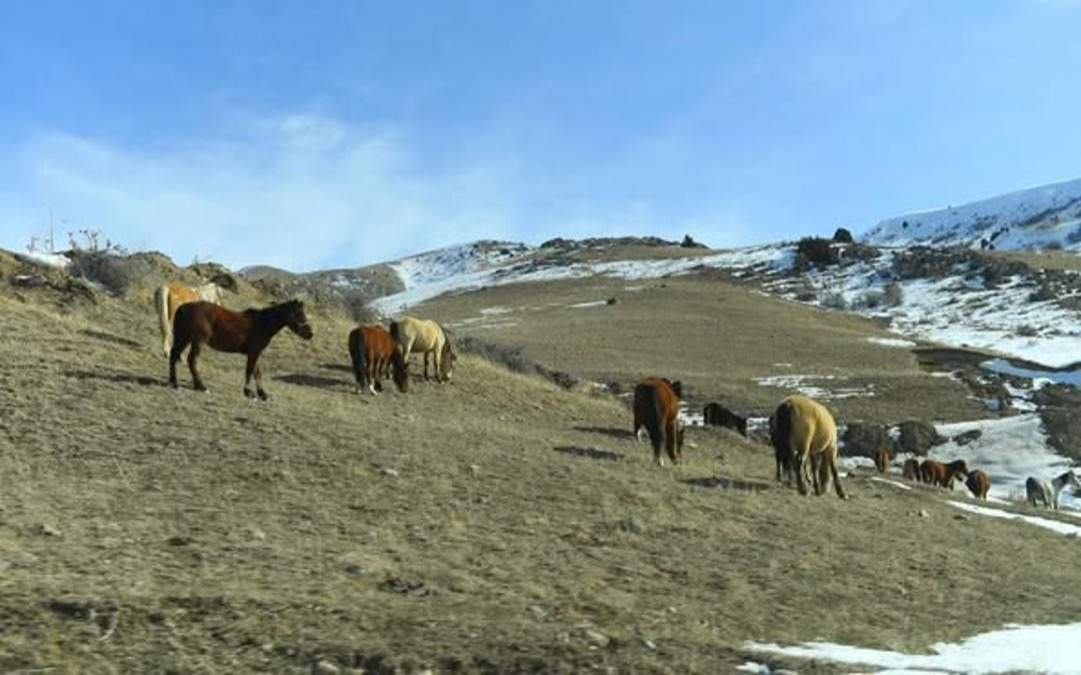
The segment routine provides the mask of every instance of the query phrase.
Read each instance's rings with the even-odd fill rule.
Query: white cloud
[[[402,135],[391,131],[363,133],[330,119],[304,114],[253,123],[251,137],[241,140],[215,140],[164,149],[132,149],[69,134],[47,133],[25,143],[19,154],[19,183],[0,195],[0,219],[6,247],[21,248],[53,212],[68,221],[67,230],[90,226],[133,249],[156,248],[185,263],[197,255],[235,265],[266,263],[298,270],[333,264],[362,264],[478,237],[512,237],[515,232],[508,171],[493,165],[462,166],[435,176],[423,171]]]

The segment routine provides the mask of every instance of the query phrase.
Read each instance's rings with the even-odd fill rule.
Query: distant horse
[[[170,282],[155,289],[154,296],[154,304],[157,312],[162,340],[163,355],[168,357],[173,340],[173,334],[172,327],[176,311],[182,304],[202,300],[221,305],[223,288],[214,282],[191,288],[178,282]]]
[[[771,433],[777,456],[787,455],[795,474],[800,494],[808,494],[804,476],[810,468],[816,496],[822,494],[832,477],[838,498],[846,498],[839,479],[837,464],[837,434],[836,423],[827,409],[819,403],[805,396],[793,395],[783,400],[774,413]]]
[[[406,317],[401,317],[390,324],[390,334],[401,347],[403,358],[407,359],[415,351],[424,353],[424,378],[428,381],[428,356],[432,355],[436,381],[450,382],[454,365],[457,357],[444,329],[435,321]]]
[[[310,340],[313,334],[305,313],[303,303],[297,299],[264,309],[248,309],[242,312],[235,312],[205,301],[187,303],[179,307],[174,318],[173,329],[174,340],[169,357],[169,382],[174,388],[178,388],[176,365],[185,349],[191,346],[187,359],[195,390],[206,391],[197,369],[197,361],[204,343],[217,351],[246,354],[247,358],[244,391],[245,396],[251,398],[250,382],[254,374],[258,397],[265,400],[269,397],[261,385],[261,372],[257,362],[260,355],[277,333],[285,326],[305,340]]]
[[[877,471],[881,474],[885,474],[893,458],[892,453],[889,447],[883,447],[876,453],[875,460],[875,464]]]
[[[921,481],[920,468],[920,460],[917,458],[910,458],[904,461],[902,469],[902,478],[917,481]]]
[[[394,382],[400,392],[408,392],[408,380],[407,363],[404,359],[400,347],[384,327],[376,325],[359,326],[351,331],[348,338],[348,347],[356,380],[358,393],[365,388],[373,395],[382,390],[382,378],[386,374],[388,367],[392,367]]]
[[[933,460],[927,459],[920,466],[920,473],[922,482],[954,490],[954,481],[958,475],[967,477],[968,471],[964,460],[956,460],[947,464]]]
[[[655,464],[661,465],[661,452],[662,446],[673,465],[682,463],[683,431],[678,419],[679,402],[682,394],[681,382],[662,378],[647,378],[637,385],[634,392],[633,413],[633,428],[636,435],[644,427],[649,436],[654,453]]]
[[[990,479],[988,475],[980,470],[974,470],[969,473],[965,483],[968,488],[976,498],[986,500],[990,485]]]
[[[1050,481],[1029,476],[1026,481],[1026,489],[1027,499],[1030,505],[1036,507],[1038,501],[1042,501],[1047,508],[1057,511],[1060,492],[1067,487],[1075,489],[1081,486],[1075,474],[1071,471],[1067,471]]]
[[[747,436],[747,418],[739,415],[731,411],[719,403],[711,402],[705,406],[703,412],[704,424],[710,426],[719,426],[731,429],[739,433],[746,438]]]

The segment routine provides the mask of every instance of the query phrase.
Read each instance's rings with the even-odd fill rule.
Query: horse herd
[[[206,387],[198,371],[198,360],[204,345],[221,352],[245,354],[247,361],[243,392],[246,397],[270,398],[263,387],[258,359],[275,335],[286,327],[305,341],[314,336],[302,302],[293,300],[261,309],[249,309],[239,312],[221,307],[221,288],[212,283],[193,289],[173,281],[156,289],[154,301],[162,337],[162,350],[169,360],[169,384],[178,389],[176,366],[185,349],[194,389],[206,392]],[[449,382],[457,357],[445,330],[437,322],[411,317],[402,317],[390,323],[389,329],[380,325],[362,325],[349,333],[347,347],[350,355],[358,393],[366,389],[372,396],[382,389],[382,379],[390,375],[401,393],[408,391],[408,359],[411,353],[423,353],[425,380],[429,379],[429,356],[433,363],[435,377],[438,382]],[[256,386],[254,395],[250,387],[253,378]]]
[[[837,470],[837,428],[834,418],[826,407],[806,396],[794,395],[783,399],[769,419],[770,442],[774,449],[776,465],[776,480],[791,485],[794,477],[800,494],[807,494],[807,482],[811,483],[816,495],[823,494],[832,479],[838,498],[846,498]],[[633,430],[639,441],[647,434],[653,446],[655,463],[660,464],[662,447],[673,464],[682,463],[683,428],[679,420],[679,406],[682,395],[682,383],[664,378],[653,377],[644,380],[635,388]],[[968,468],[963,459],[946,463],[913,457],[905,460],[902,466],[902,478],[952,490],[957,479],[961,478],[975,498],[987,500],[991,483],[989,475],[981,470]],[[1059,495],[1065,488],[1081,489],[1081,482],[1071,470],[1049,480],[1029,476],[1026,481],[1026,499],[1033,508],[1041,504],[1050,509],[1058,509]],[[703,411],[704,425],[727,427],[748,438],[747,419],[714,402],[706,405]],[[886,474],[893,461],[892,451],[886,446],[875,454],[875,467],[879,473]]]
[[[187,359],[195,390],[206,391],[196,363],[204,345],[219,351],[245,354],[247,358],[244,391],[245,397],[254,397],[249,385],[254,378],[258,398],[265,400],[269,397],[262,385],[258,358],[274,336],[286,327],[306,341],[314,336],[301,301],[293,300],[265,308],[237,312],[221,307],[221,288],[212,283],[192,289],[175,282],[157,288],[154,300],[161,328],[163,353],[169,357],[169,384],[178,388],[176,366],[184,350],[190,347]],[[373,395],[382,390],[382,378],[390,377],[400,392],[408,392],[408,358],[413,353],[423,353],[425,380],[429,379],[429,356],[438,382],[449,382],[457,358],[446,331],[435,321],[400,316],[387,327],[375,324],[358,326],[349,333],[347,345],[358,393],[366,390]],[[777,481],[791,485],[794,478],[799,494],[807,494],[809,482],[818,496],[824,493],[832,480],[837,497],[847,499],[838,472],[837,424],[827,408],[810,397],[795,395],[783,399],[769,419],[770,442],[774,449]],[[679,409],[683,393],[681,382],[653,376],[636,385],[633,401],[633,434],[641,441],[648,437],[658,466],[663,449],[672,464],[682,464],[684,432]],[[901,477],[952,490],[959,476],[975,497],[986,500],[991,478],[981,470],[969,470],[963,460],[944,463],[929,459],[908,458],[903,464]],[[1057,510],[1061,490],[1081,487],[1081,483],[1071,470],[1049,480],[1029,477],[1026,482],[1027,502]],[[747,437],[747,419],[713,402],[702,411],[705,424],[728,427]],[[893,459],[889,448],[880,449],[874,460],[879,473],[886,473]]]

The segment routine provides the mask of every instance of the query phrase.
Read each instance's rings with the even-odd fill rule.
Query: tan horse
[[[157,312],[162,339],[162,348],[164,356],[169,357],[173,339],[173,325],[176,312],[180,306],[187,303],[201,300],[220,305],[222,300],[222,288],[217,284],[212,282],[193,288],[187,286],[178,282],[170,282],[157,288],[154,294],[154,304]]]
[[[837,465],[838,448],[836,424],[831,414],[823,405],[805,396],[794,395],[785,399],[778,407],[774,415],[775,428],[772,434],[775,444],[781,444],[790,454],[799,492],[806,495],[805,473],[808,468],[817,469],[814,483],[815,495],[821,495],[832,478],[838,498],[845,499],[845,494],[839,480]]]
[[[435,321],[406,317],[401,317],[390,324],[390,334],[401,347],[403,358],[407,360],[412,352],[419,352],[424,354],[424,379],[429,380],[428,359],[430,353],[433,358],[436,381],[450,382],[455,361],[457,357],[443,328]]]

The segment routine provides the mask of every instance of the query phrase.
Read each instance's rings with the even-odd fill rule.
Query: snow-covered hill
[[[1020,250],[1056,247],[1081,251],[1081,179],[1012,192],[963,205],[908,214],[883,220],[863,237],[864,242],[877,245],[894,246],[908,245],[957,246],[1003,250]]]

